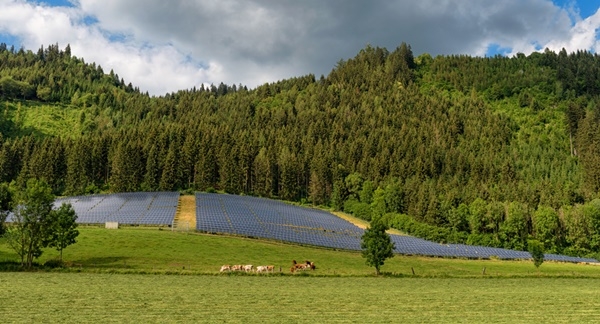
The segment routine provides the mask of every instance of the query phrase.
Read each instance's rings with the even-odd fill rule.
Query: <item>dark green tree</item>
[[[536,240],[529,240],[528,243],[528,250],[530,253],[535,266],[537,269],[544,261],[544,244]]]
[[[9,212],[12,210],[12,205],[13,195],[9,188],[8,184],[2,183],[0,186],[0,237],[5,233],[6,229],[4,224]]]
[[[379,218],[371,222],[370,227],[366,229],[361,239],[362,256],[366,259],[366,264],[369,266],[375,267],[376,275],[380,275],[380,269],[384,264],[385,260],[394,256],[393,252],[395,246],[390,237],[385,231],[389,228]]]
[[[76,243],[76,239],[79,234],[76,221],[77,217],[76,213],[71,204],[67,204],[63,203],[57,210],[53,210],[51,214],[51,232],[48,238],[47,246],[56,248],[56,249],[60,254],[60,261],[62,264],[63,256],[63,250],[68,246]]]

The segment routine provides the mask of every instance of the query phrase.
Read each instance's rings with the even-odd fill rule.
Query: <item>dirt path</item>
[[[196,230],[196,214],[195,195],[185,195],[179,197],[179,209],[175,217],[178,220],[177,225],[178,229],[183,229]]]

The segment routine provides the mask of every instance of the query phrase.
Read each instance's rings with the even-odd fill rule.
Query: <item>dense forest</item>
[[[288,79],[250,89],[242,85],[209,85],[153,97],[98,66],[71,55],[70,47],[49,46],[34,52],[0,45],[0,99],[5,107],[0,119],[0,181],[23,187],[29,178],[44,179],[59,196],[111,191],[198,190],[262,196],[329,206],[368,220],[382,216],[390,225],[415,235],[443,242],[461,242],[526,250],[527,238],[540,239],[547,251],[576,255],[596,255],[600,249],[600,56],[587,52],[546,52],[508,57],[431,56],[425,53],[415,58],[409,45],[403,43],[393,51],[368,46],[351,59],[340,60],[328,75],[317,78],[313,75]]]

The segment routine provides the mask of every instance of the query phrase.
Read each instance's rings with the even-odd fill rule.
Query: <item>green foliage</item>
[[[21,265],[31,269],[34,259],[42,255],[42,248],[47,246],[49,237],[52,232],[53,223],[51,214],[54,197],[51,192],[51,188],[44,182],[38,180],[32,179],[27,182],[26,188],[17,195],[17,206],[14,211],[13,218],[13,225],[8,229],[7,236],[8,243],[15,251],[19,256],[21,260]]]
[[[369,204],[352,199],[348,199],[344,204],[344,211],[364,220],[369,221],[373,218],[372,213],[371,207]]]
[[[331,200],[332,206],[335,210],[343,210],[344,203],[346,199],[346,189],[344,183],[340,181],[334,183],[333,188],[332,196]]]
[[[487,205],[483,199],[478,198],[472,202],[469,206],[469,218],[468,220],[471,231],[473,234],[477,234],[485,232],[485,215],[487,212]]]
[[[366,264],[376,268],[376,275],[380,275],[380,268],[384,265],[385,260],[394,256],[393,251],[395,247],[390,237],[386,232],[388,228],[386,224],[378,220],[374,220],[365,231],[361,239],[362,256],[366,259]]]
[[[0,183],[0,237],[2,237],[6,231],[5,226],[5,221],[9,213],[12,209],[13,201],[13,194],[9,187],[8,183]]]
[[[448,222],[451,228],[455,231],[463,231],[467,230],[468,226],[468,221],[470,217],[469,207],[465,203],[461,203],[458,207],[451,209],[448,214]]]
[[[385,187],[384,198],[386,206],[386,212],[390,212],[401,213],[405,211],[403,197],[402,189],[400,185],[397,181],[393,181],[393,182],[389,184]]]
[[[77,227],[78,226],[76,222],[77,216],[71,204],[67,204],[63,203],[57,210],[53,210],[50,217],[52,218],[51,222],[52,228],[48,237],[47,246],[56,248],[56,249],[60,254],[59,262],[63,262],[63,250],[68,246],[76,243],[76,239],[79,234]]]
[[[362,188],[359,193],[359,200],[363,203],[370,204],[373,202],[374,190],[375,190],[373,182],[369,180],[363,182]]]
[[[544,249],[548,251],[555,252],[561,238],[560,227],[558,215],[553,208],[540,206],[533,214],[532,217],[533,228],[536,239],[543,244]]]
[[[526,237],[540,234],[548,251],[563,251],[583,255],[600,251],[600,231],[581,206],[597,198],[600,190],[600,90],[599,55],[587,52],[536,53],[506,57],[431,56],[425,53],[414,59],[410,46],[403,43],[394,50],[368,46],[354,57],[339,62],[330,74],[317,80],[314,75],[288,79],[249,89],[243,86],[212,85],[151,97],[121,79],[113,70],[105,74],[101,67],[70,55],[69,45],[62,51],[56,44],[40,48],[37,52],[13,50],[0,46],[0,96],[4,101],[0,115],[0,182],[15,181],[22,186],[31,177],[46,180],[55,195],[79,194],[91,191],[182,190],[214,190],[329,205],[340,211],[349,199],[365,204],[353,209],[363,217],[378,217],[390,212],[407,214],[418,223],[467,234],[468,241],[524,249]],[[565,222],[558,222],[553,240],[533,214],[539,205],[565,212]]]
[[[390,213],[384,216],[390,226],[391,227],[399,230],[411,235],[432,241],[442,243],[467,243],[467,234],[464,232],[456,231],[449,228],[436,226],[416,221],[415,219],[405,214]],[[479,245],[484,245],[480,242],[469,242],[470,244]]]
[[[514,202],[508,203],[506,214],[506,220],[501,224],[500,233],[501,237],[504,242],[504,247],[509,249],[522,250],[526,249],[526,242],[528,234],[528,218],[526,206],[522,204]]]
[[[544,245],[543,243],[537,240],[529,240],[528,243],[528,250],[530,253],[535,266],[537,269],[543,263],[544,259],[544,251],[545,253]]]
[[[348,199],[360,200],[360,192],[361,192],[364,180],[360,174],[358,173],[352,173],[345,178],[345,186],[347,190],[348,194],[347,200]]]
[[[372,214],[372,215],[376,217],[380,217],[387,213],[387,209],[385,199],[385,190],[380,187],[379,187],[374,191],[373,195],[373,199],[371,204]]]

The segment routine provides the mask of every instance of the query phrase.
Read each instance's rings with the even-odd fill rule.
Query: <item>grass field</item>
[[[509,279],[363,278],[339,277],[317,277],[187,276],[73,273],[0,273],[0,316],[3,322],[187,322],[293,322],[327,323],[332,322],[380,323],[417,322],[474,322],[478,323],[559,322],[569,323],[598,321],[600,314],[600,279],[529,278]]]
[[[538,270],[528,261],[471,260],[397,256],[387,261],[382,269],[389,276],[375,277],[358,252],[340,251],[245,238],[176,232],[154,228],[125,228],[111,230],[95,227],[81,227],[78,242],[64,251],[64,257],[72,267],[44,272],[0,272],[0,319],[1,323],[24,322],[239,322],[310,322],[319,323],[342,322],[370,323],[413,322],[476,322],[480,323],[553,322],[591,322],[599,320],[600,311],[600,266],[545,262]],[[281,265],[284,275],[231,275],[218,273],[221,264]],[[315,261],[317,270],[300,274],[290,274],[288,269],[292,259]],[[0,261],[16,261],[16,256],[0,238]],[[56,258],[56,251],[46,250],[39,263]]]
[[[366,266],[359,252],[340,251],[246,238],[175,232],[153,228],[122,228],[118,230],[110,230],[94,227],[81,227],[77,244],[64,249],[64,259],[73,265],[72,270],[88,272],[158,273],[171,272],[197,274],[216,273],[223,264],[275,265],[278,270],[280,266],[284,273],[288,273],[292,260],[309,260],[316,263],[317,269],[310,275],[333,276],[368,276],[374,273],[374,269]],[[545,262],[537,271],[531,261],[473,260],[430,258],[398,255],[386,261],[381,271],[402,276],[413,276],[412,271],[419,277],[451,277],[455,278],[508,277],[553,277],[600,278],[600,267],[595,266],[563,263]],[[13,251],[0,239],[0,261],[18,260]],[[56,251],[47,248],[39,263],[58,257]]]

